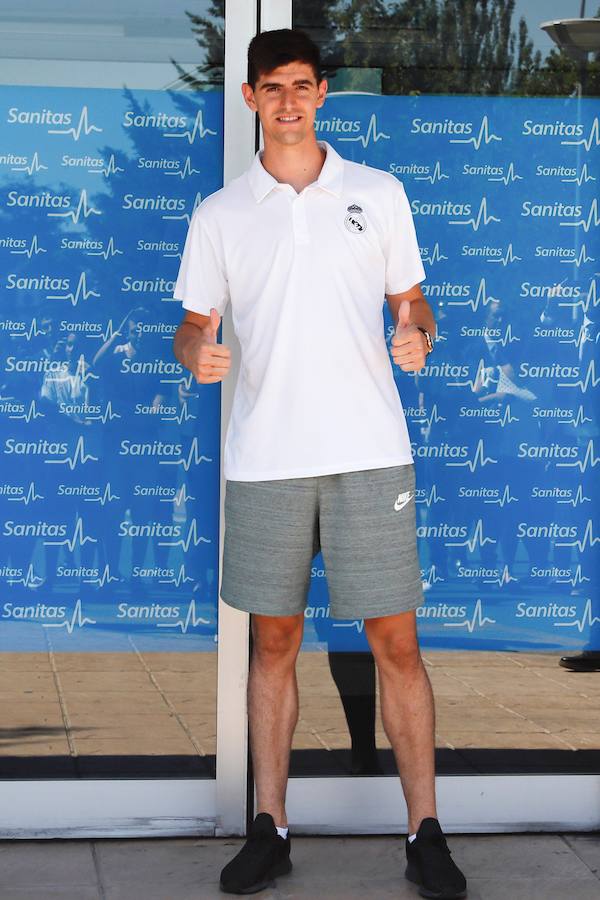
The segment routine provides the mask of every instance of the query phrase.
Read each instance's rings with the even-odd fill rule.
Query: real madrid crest
[[[361,207],[355,204],[352,204],[347,207],[347,214],[344,221],[345,227],[350,231],[354,233],[361,233],[366,230],[367,224]]]

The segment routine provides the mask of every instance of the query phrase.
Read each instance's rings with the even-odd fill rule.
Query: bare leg
[[[437,817],[435,795],[435,711],[431,685],[420,655],[416,630],[416,614],[413,610],[401,614],[364,620],[366,633],[375,658],[379,675],[382,719],[385,731],[393,749],[408,810],[410,834],[416,832],[424,817]]]
[[[248,712],[251,750],[257,795],[257,813],[270,812],[278,826],[287,826],[285,802],[292,739],[298,718],[298,692],[295,665],[302,639],[304,616],[275,617],[252,614],[251,618],[253,639],[253,647],[248,686]]]

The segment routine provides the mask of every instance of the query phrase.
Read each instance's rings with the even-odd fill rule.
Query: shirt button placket
[[[306,217],[305,194],[300,194],[294,198],[292,205],[293,218],[294,238],[296,244],[306,244],[310,243]]]

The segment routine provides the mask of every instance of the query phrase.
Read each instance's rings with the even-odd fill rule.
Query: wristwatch
[[[426,340],[427,346],[427,355],[433,350],[434,344],[433,340],[429,332],[424,328],[420,326],[417,326],[418,330],[420,330],[424,335]]]

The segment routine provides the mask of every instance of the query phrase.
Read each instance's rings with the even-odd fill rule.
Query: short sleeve
[[[392,210],[386,244],[385,294],[394,294],[406,291],[426,277],[417,241],[415,228],[411,208],[403,186],[394,176],[389,176],[394,180]]]
[[[219,250],[220,244],[218,233],[211,237],[208,225],[203,219],[199,206],[192,218],[188,232],[173,296],[175,300],[180,300],[185,309],[208,316],[212,307],[216,308],[221,317],[229,301],[229,292],[223,256]]]

